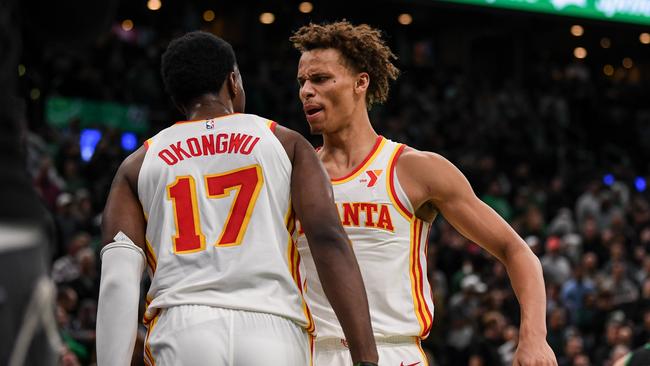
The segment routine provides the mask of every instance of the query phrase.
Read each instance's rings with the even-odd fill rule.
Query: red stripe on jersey
[[[395,187],[394,183],[394,179],[396,172],[396,164],[399,158],[405,147],[406,146],[402,144],[398,149],[394,156],[389,164],[389,175],[388,179],[389,181],[390,193],[393,197],[398,207],[397,208],[410,219],[414,218],[413,217],[413,213],[410,212],[401,201],[398,196]]]
[[[344,176],[339,178],[332,178],[331,180],[333,183],[344,180],[358,173],[358,172],[361,168],[365,166],[365,165],[371,157],[373,157],[375,153],[379,147],[383,138],[381,137],[383,136],[378,136],[372,149],[371,150],[362,162],[355,167],[351,172]]]

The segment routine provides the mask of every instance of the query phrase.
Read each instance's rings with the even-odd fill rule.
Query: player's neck
[[[364,159],[368,155],[375,145],[378,135],[374,130],[366,113],[365,118],[358,120],[335,132],[323,135],[323,143],[322,155],[325,159],[329,158],[338,161],[338,164],[349,165],[353,166]]]
[[[186,115],[188,120],[201,120],[222,117],[220,116],[229,115],[234,113],[234,109],[231,100],[225,101],[217,95],[213,94],[206,94],[194,100],[188,109]]]
[[[360,146],[368,145],[373,146],[378,135],[374,130],[370,122],[367,110],[364,106],[364,108],[355,110],[349,117],[349,123],[344,123],[342,127],[334,131],[323,134],[324,150],[332,149],[333,150],[350,150]]]

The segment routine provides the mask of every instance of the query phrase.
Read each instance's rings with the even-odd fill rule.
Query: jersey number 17
[[[236,192],[223,228],[215,246],[235,246],[241,244],[261,188],[263,184],[263,177],[261,167],[257,164],[221,173],[204,176],[207,198],[216,199],[228,197],[234,191]],[[201,229],[196,184],[193,176],[177,176],[175,181],[167,187],[167,199],[172,201],[176,230],[172,239],[175,253],[180,254],[192,253],[205,250],[205,236]]]

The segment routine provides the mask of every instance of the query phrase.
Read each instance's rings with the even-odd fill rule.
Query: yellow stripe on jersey
[[[155,360],[151,351],[149,340],[151,334],[157,322],[159,317],[158,318],[158,313],[153,319],[151,323],[149,324],[145,340],[144,354],[145,356],[144,358],[146,363],[150,366],[156,366]]]
[[[420,337],[424,337],[428,332],[432,322],[432,318],[425,300],[423,292],[424,271],[422,269],[420,256],[423,221],[419,219],[416,219],[411,222],[411,250],[409,263],[410,267],[411,286],[414,304],[414,311],[421,328]]]
[[[374,151],[371,151],[371,153],[361,165],[356,168],[352,172],[352,173],[345,177],[331,180],[331,185],[337,185],[345,183],[350,181],[356,178],[360,173],[364,172],[367,168],[380,153],[382,149],[386,143],[386,139],[380,136],[378,137],[378,142],[374,145]]]
[[[419,324],[420,324],[421,330],[424,328],[423,323],[424,323],[423,314],[419,311],[420,307],[417,294],[417,277],[415,267],[416,266],[417,250],[416,246],[417,242],[416,236],[417,228],[417,221],[412,221],[410,227],[411,233],[410,244],[409,273],[411,281],[411,285],[412,295],[414,303],[414,311]]]
[[[148,239],[145,238],[145,256],[147,260],[147,263],[151,272],[151,273],[152,278],[156,270],[157,266],[157,261],[155,253]]]
[[[422,356],[422,359],[424,363],[422,366],[429,366],[428,358],[427,357],[423,349],[422,348],[420,339],[416,339],[416,345],[418,348]]]
[[[145,148],[145,150],[148,150],[151,145],[153,141],[153,137],[151,138],[150,138],[146,140],[145,140],[144,144]]]
[[[313,366],[313,362],[315,351],[315,336],[314,336],[311,334],[309,334],[309,341],[310,355],[310,359],[309,366]]]
[[[420,335],[423,338],[427,336],[431,327],[433,318],[425,299],[424,288],[424,281],[428,281],[426,274],[426,267],[421,264],[422,245],[424,221],[417,219],[419,223],[419,228],[417,234],[418,245],[417,246],[417,268],[419,280],[417,291],[419,297],[419,301],[421,305],[421,309],[424,315],[425,322],[424,327]],[[425,241],[424,246],[428,245]]]
[[[275,121],[269,120],[267,122],[267,127],[274,133],[277,126],[277,123]]]
[[[289,209],[287,214],[285,217],[285,221],[288,234],[287,253],[290,273],[299,291],[301,299],[303,311],[306,319],[306,324],[305,328],[309,335],[315,331],[315,326],[311,312],[304,298],[302,283],[300,276],[299,265],[300,267],[300,255],[296,245],[294,236],[296,233],[296,227],[295,212],[293,209],[291,202],[289,202]]]
[[[413,220],[414,216],[402,203],[397,195],[394,184],[394,181],[396,173],[396,166],[397,160],[401,154],[405,147],[406,146],[400,144],[394,150],[389,161],[388,168],[388,175],[386,180],[387,190],[388,195],[394,207],[405,219],[409,221]]]

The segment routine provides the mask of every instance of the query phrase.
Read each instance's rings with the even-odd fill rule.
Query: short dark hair
[[[235,54],[230,44],[222,39],[210,33],[199,31],[194,31],[172,40],[162,56],[161,73],[166,90],[177,104],[186,105],[194,99],[202,95],[219,91],[230,72],[234,71],[236,60]]]
[[[296,49],[303,52],[319,49],[333,48],[340,52],[349,66],[357,72],[367,72],[370,78],[366,100],[369,109],[376,103],[383,103],[388,99],[389,83],[397,79],[399,71],[392,61],[397,59],[383,39],[380,31],[365,24],[355,26],[344,20],[327,24],[310,24],[302,27],[291,36],[290,40]]]

